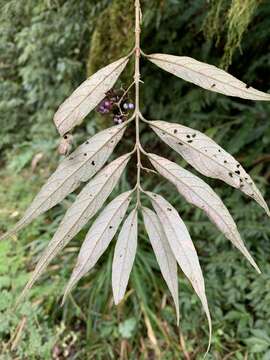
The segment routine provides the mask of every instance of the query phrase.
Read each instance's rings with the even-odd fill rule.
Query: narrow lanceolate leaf
[[[246,99],[255,100],[270,101],[270,94],[254,89],[226,72],[212,65],[198,61],[192,58],[183,56],[176,56],[164,54],[152,54],[148,56],[149,60],[164,70],[169,72],[187,81],[195,84],[205,89],[226,95]]]
[[[115,147],[122,137],[126,127],[123,123],[100,132],[81,145],[71,154],[61,162],[55,172],[54,172],[43,186],[22,218],[11,231],[3,235],[0,240],[15,233],[23,228],[36,218],[63,200],[67,195],[75,190],[81,183],[87,181],[100,170],[111,154]]]
[[[186,227],[176,210],[172,205],[161,196],[150,192],[146,192],[150,199],[163,228],[173,253],[181,269],[191,283],[194,289],[201,301],[208,320],[210,333],[210,342],[211,340],[211,320],[205,290],[204,280],[197,253]]]
[[[114,301],[116,305],[123,299],[126,289],[131,271],[135,257],[136,253],[137,245],[137,211],[135,208],[129,215],[125,221],[121,230],[116,244],[113,261],[112,268],[112,287],[113,291]]]
[[[34,271],[21,296],[24,296],[27,290],[31,288],[34,283],[44,271],[48,264],[69,242],[98,211],[106,200],[117,183],[130,157],[130,154],[126,154],[115,160],[108,165],[97,174],[84,188],[77,197],[75,201],[67,211],[57,230],[52,239],[49,243],[44,253],[41,257]]]
[[[95,221],[88,232],[79,252],[77,263],[74,269],[64,294],[63,303],[71,290],[82,277],[90,270],[94,267],[98,260],[107,248],[114,236],[125,214],[131,199],[132,190],[120,195],[107,205],[107,206],[101,213]]]
[[[268,215],[270,215],[268,207],[259,190],[241,165],[228,153],[210,138],[202,133],[196,130],[178,124],[161,121],[151,121],[150,126],[163,141],[176,151],[191,165],[202,174],[212,178],[219,179],[236,188],[255,200],[265,210]]]
[[[228,210],[219,197],[212,189],[212,188],[201,179],[173,162],[154,154],[148,154],[150,160],[156,170],[163,176],[173,183],[177,188],[180,194],[190,203],[198,207],[207,213],[210,219],[221,231],[243,254],[250,262],[259,273],[261,272],[246,248],[237,229],[237,227],[233,219]]]
[[[118,78],[128,62],[128,57],[124,57],[101,69],[81,84],[63,104],[58,109],[54,116],[54,122],[60,134],[63,135],[81,122],[98,104],[105,96],[105,93],[112,88]]]
[[[177,322],[179,325],[179,307],[178,290],[177,267],[177,263],[158,217],[153,211],[147,208],[143,207],[142,210],[143,218],[145,226],[147,232],[153,249],[158,263],[162,274],[165,280],[172,295],[175,305],[177,317]]]

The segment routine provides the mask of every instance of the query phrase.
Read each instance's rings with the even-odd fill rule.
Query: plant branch
[[[141,166],[140,139],[140,84],[140,58],[141,54],[140,41],[140,36],[141,30],[140,26],[141,18],[141,13],[140,0],[135,0],[135,70],[134,74],[135,92],[135,115],[136,137],[136,144],[135,144],[137,152],[137,181],[136,185],[137,191],[137,207],[140,207],[141,204],[140,199],[140,192],[141,188],[140,183]]]

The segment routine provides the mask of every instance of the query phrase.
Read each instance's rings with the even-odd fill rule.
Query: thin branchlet
[[[135,47],[134,51],[135,57],[135,70],[134,74],[135,92],[135,116],[136,138],[137,160],[137,181],[136,185],[137,191],[137,202],[136,206],[139,207],[141,206],[140,195],[141,186],[140,183],[141,167],[140,138],[140,60],[141,52],[140,43],[141,25],[140,27],[142,13],[139,0],[135,0]]]

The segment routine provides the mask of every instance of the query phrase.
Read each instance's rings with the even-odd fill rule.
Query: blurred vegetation
[[[50,266],[47,272],[32,291],[29,300],[15,312],[13,306],[16,298],[28,278],[38,256],[51,237],[66,209],[74,198],[74,193],[15,237],[0,244],[0,359],[50,360],[55,359],[165,359],[200,359],[207,346],[207,324],[199,302],[187,281],[180,275],[181,327],[177,329],[172,301],[160,273],[142,224],[140,230],[139,248],[127,295],[123,304],[117,308],[113,306],[110,278],[113,243],[95,268],[78,286],[62,309],[60,304],[63,288],[70,275],[80,245],[86,232],[84,229]],[[57,165],[59,158],[56,153],[57,134],[52,122],[53,114],[61,102],[87,75],[87,65],[90,72],[122,55],[132,47],[131,34],[132,1],[56,0],[26,0],[22,2],[0,0],[0,152],[1,175],[0,192],[0,231],[4,231],[17,221],[41,185]],[[258,206],[235,190],[217,181],[207,179],[228,206],[248,247],[264,273],[259,277],[241,256],[208,220],[201,211],[186,204],[176,191],[160,178],[147,175],[143,180],[146,187],[165,195],[179,211],[190,231],[199,255],[206,281],[206,288],[214,325],[213,343],[209,359],[270,360],[270,278],[269,221]],[[217,65],[225,58],[224,67],[232,61],[229,71],[249,84],[264,91],[269,91],[270,47],[270,5],[268,1],[206,0],[187,1],[181,0],[144,0],[142,41],[144,52],[161,52],[188,56]],[[169,75],[142,59],[142,111],[147,118],[178,122],[205,132],[236,157],[247,169],[265,195],[269,200],[270,158],[270,104],[245,101],[207,92]],[[141,126],[142,141],[147,149],[167,156],[185,166],[184,162],[162,143],[147,129]],[[95,114],[91,114],[76,131],[75,144],[95,133],[101,125]],[[129,188],[134,182],[131,168],[128,177],[124,177],[117,191]],[[133,133],[129,130],[124,139],[129,146],[133,139]],[[126,73],[122,79],[122,86],[128,86]],[[118,152],[123,152],[127,146],[120,145]],[[102,126],[111,124],[107,118]]]

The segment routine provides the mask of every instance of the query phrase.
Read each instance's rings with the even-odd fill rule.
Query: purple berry
[[[129,103],[128,106],[129,109],[132,110],[134,109],[134,104],[133,103]]]
[[[104,107],[109,108],[110,110],[111,106],[111,102],[109,100],[105,100],[104,103]]]

